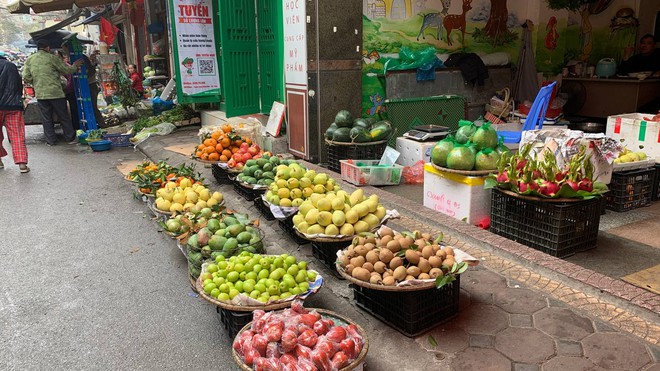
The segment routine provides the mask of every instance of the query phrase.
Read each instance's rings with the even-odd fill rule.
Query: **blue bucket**
[[[111,149],[112,143],[110,140],[102,140],[98,141],[88,142],[93,151],[99,152],[100,151],[106,151]]]

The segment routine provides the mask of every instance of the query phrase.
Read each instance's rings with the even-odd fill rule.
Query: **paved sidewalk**
[[[365,187],[365,193],[378,193],[386,207],[398,209],[402,217],[387,224],[396,229],[419,230],[445,234],[445,240],[482,260],[478,268],[471,268],[462,276],[460,310],[458,317],[413,340],[402,335],[354,306],[347,282],[337,279],[327,268],[320,268],[326,278],[325,288],[310,300],[310,304],[344,313],[366,327],[371,345],[367,361],[368,370],[420,370],[424,369],[457,370],[660,370],[660,297],[619,280],[612,279],[560,259],[552,257],[433,211],[380,189]],[[164,137],[152,137],[139,146],[139,150],[154,161],[165,159],[175,165],[193,160],[162,148],[175,144],[189,142],[196,136],[197,128],[189,128]],[[314,263],[309,245],[297,246],[282,233],[274,222],[263,222],[269,251],[277,253],[286,251]],[[228,207],[248,212],[252,216],[259,215],[254,205],[239,198],[229,186],[220,186],[215,183],[209,168],[203,168],[202,172],[210,184],[224,192]],[[353,189],[351,185],[343,183],[342,188]],[[413,341],[419,345],[412,348]]]

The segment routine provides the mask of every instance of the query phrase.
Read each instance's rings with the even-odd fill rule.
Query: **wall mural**
[[[510,3],[519,3],[512,7],[504,0],[365,0],[363,16],[363,92],[362,115],[371,116],[385,111],[383,104],[385,98],[384,80],[382,76],[387,61],[399,57],[399,52],[404,46],[416,52],[433,46],[438,55],[461,51],[479,53],[507,52],[515,61],[519,47],[519,28],[527,13],[527,2],[514,1]]]
[[[558,75],[569,60],[585,61],[594,66],[601,58],[611,57],[620,62],[625,46],[633,46],[637,38],[636,0],[545,0],[529,1],[485,0],[363,0],[363,88],[362,113],[365,117],[385,113],[384,67],[389,59],[398,58],[401,48],[406,47],[414,51],[434,47],[438,55],[462,51],[483,54],[505,52],[509,54],[511,62],[515,64],[519,55],[521,29],[520,25],[527,19],[534,21],[533,43],[535,47],[537,70],[548,76]]]

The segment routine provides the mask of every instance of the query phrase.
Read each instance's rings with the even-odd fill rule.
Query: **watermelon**
[[[363,143],[371,141],[371,139],[370,132],[368,131],[364,128],[358,126],[354,126],[350,131],[350,136],[353,142],[359,143]]]
[[[353,126],[353,121],[354,121],[353,117],[349,111],[345,110],[340,110],[337,114],[335,118],[335,122],[337,126],[341,128],[343,127],[347,127],[349,128]]]
[[[369,118],[365,118],[364,120],[367,124],[370,127],[375,124],[378,120],[376,118],[372,117],[367,117]]]
[[[341,127],[334,131],[333,136],[333,141],[342,142],[351,142],[351,139],[350,134],[351,128],[345,127]]]
[[[392,124],[388,121],[384,120],[376,123],[371,127],[370,134],[372,141],[379,141],[388,139],[392,132]]]
[[[355,120],[353,124],[353,128],[360,127],[366,129],[367,129],[371,126],[370,125],[366,120],[362,118],[359,118]]]
[[[338,126],[333,122],[326,131],[325,134],[325,139],[332,140],[334,132],[334,131],[338,129]]]

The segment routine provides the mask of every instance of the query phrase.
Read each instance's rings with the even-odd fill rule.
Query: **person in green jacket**
[[[60,77],[76,72],[83,61],[82,59],[77,60],[70,66],[65,64],[61,59],[50,52],[50,46],[46,40],[37,40],[37,52],[28,57],[23,67],[23,79],[33,85],[41,113],[43,126],[47,144],[51,146],[55,145],[57,141],[53,121],[53,113],[57,114],[63,129],[65,140],[70,144],[77,143],[66,101]]]

